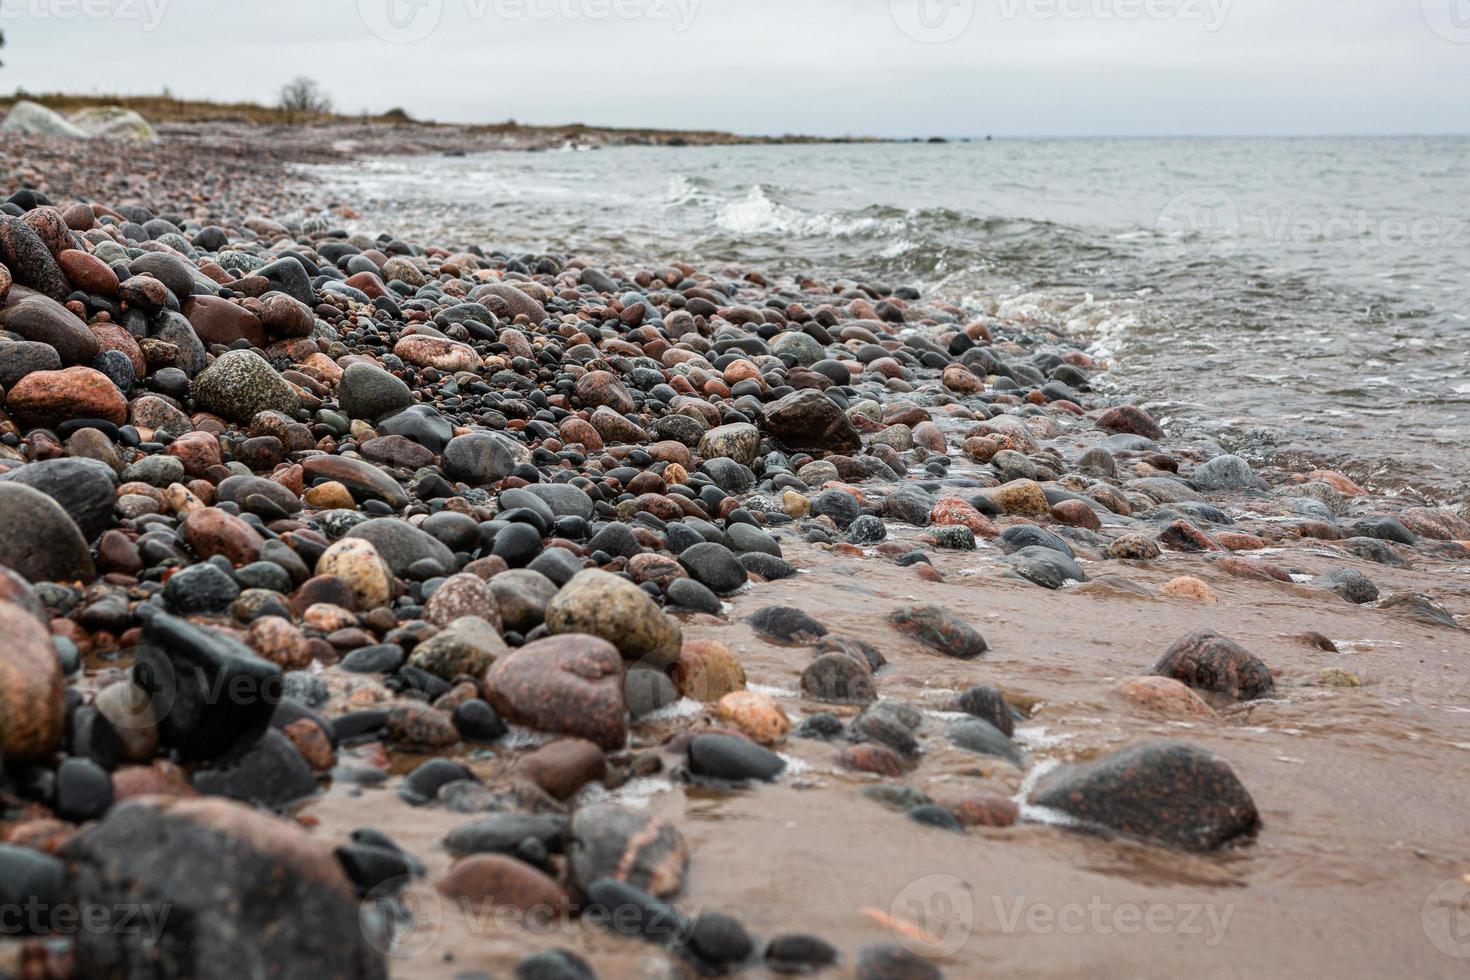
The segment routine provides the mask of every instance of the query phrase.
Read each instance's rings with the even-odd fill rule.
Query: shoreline
[[[358,898],[392,881],[443,915],[404,936],[393,976],[505,973],[531,949],[568,948],[609,977],[743,959],[756,977],[788,951],[835,951],[845,972],[894,963],[968,977],[979,957],[1017,976],[1117,970],[1452,975],[1454,937],[1420,912],[1470,861],[1456,823],[1467,793],[1447,778],[1470,743],[1467,685],[1470,525],[1446,510],[1388,507],[1338,474],[1262,469],[1179,445],[1143,411],[1089,391],[1103,367],[1058,335],[866,283],[805,282],[666,263],[617,267],[455,252],[447,247],[273,223],[304,185],[287,183],[293,144],[225,143],[178,161],[181,133],[129,160],[146,178],[137,185],[103,154],[21,140],[0,149],[0,189],[26,170],[110,205],[141,195],[195,227],[170,230],[137,212],[70,208],[66,227],[31,217],[50,263],[3,219],[4,254],[26,256],[0,317],[84,375],[7,378],[0,500],[12,516],[1,545],[41,588],[0,576],[0,615],[19,642],[0,659],[0,707],[25,721],[6,731],[0,838],[93,870],[60,886],[68,901],[132,898],[136,880],[209,918],[211,900],[151,876],[174,863],[231,894],[243,943],[280,927],[317,969],[382,975],[381,938],[358,926]],[[249,673],[239,643],[287,675],[288,708],[205,714],[184,731],[116,713],[135,651],[153,646]],[[1010,925],[992,898],[1055,909],[1091,903],[1232,912],[1211,946],[1181,927],[1143,942],[1113,924],[1077,932]],[[662,901],[711,930],[705,944],[606,935],[586,925],[590,907]],[[64,805],[15,773],[53,770],[65,712],[71,759],[106,760],[107,805]],[[251,901],[250,862],[273,862],[303,888],[295,917]],[[492,930],[458,903],[493,901],[549,914],[552,927]],[[132,940],[110,932],[75,943],[76,969],[115,960]],[[0,971],[48,961],[59,953],[36,942],[0,942]],[[296,818],[256,824],[243,804],[185,802],[199,792],[265,801]],[[1179,739],[1193,746],[1180,765],[1158,753],[1120,766],[1118,752]],[[968,896],[972,913],[951,950],[940,913]],[[245,843],[218,869],[198,827]],[[220,951],[180,939],[168,952],[195,966]],[[84,662],[67,705],[52,660]],[[126,822],[129,812],[180,830],[166,840]],[[367,815],[392,844],[350,836]],[[479,855],[452,861],[446,837]],[[792,932],[822,941],[767,945]],[[266,151],[245,178],[231,168]],[[22,291],[50,285],[51,304]]]

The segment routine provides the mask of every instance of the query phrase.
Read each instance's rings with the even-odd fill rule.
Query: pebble
[[[943,608],[919,605],[900,608],[888,614],[887,621],[892,628],[945,656],[967,660],[982,656],[988,649],[988,645],[983,637],[971,627]]]
[[[1174,643],[1155,666],[1152,673],[1165,677],[1170,677],[1194,688],[1221,695],[1234,700],[1253,700],[1269,696],[1274,692],[1274,683],[1269,669],[1255,656],[1241,646],[1213,631],[1199,631],[1188,635]]]

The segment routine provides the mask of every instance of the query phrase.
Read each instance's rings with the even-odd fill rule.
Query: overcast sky
[[[455,121],[583,122],[610,125],[869,135],[1054,135],[1442,133],[1470,131],[1470,0],[0,0],[0,29],[8,36],[0,76],[2,90],[154,93],[166,86],[179,96],[272,102],[284,81],[301,74],[317,78],[343,111],[406,109],[418,117]]]

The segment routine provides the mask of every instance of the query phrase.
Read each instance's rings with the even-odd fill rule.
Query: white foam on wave
[[[852,235],[896,234],[903,230],[903,222],[896,219],[886,220],[869,217],[855,217],[823,212],[806,212],[774,200],[761,183],[755,183],[743,199],[723,203],[716,212],[715,223],[723,230],[741,236],[764,234],[792,234],[807,237],[840,237]]]

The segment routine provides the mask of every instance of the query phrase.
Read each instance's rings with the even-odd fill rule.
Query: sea
[[[379,158],[311,168],[360,212],[358,227],[519,254],[549,252],[631,262],[682,260],[716,271],[726,266],[914,287],[985,316],[1062,330],[1111,367],[1094,385],[1105,399],[1140,403],[1175,432],[1267,464],[1335,467],[1376,491],[1463,509],[1470,503],[1470,137],[1260,138],[985,139],[945,142],[614,148]]]

